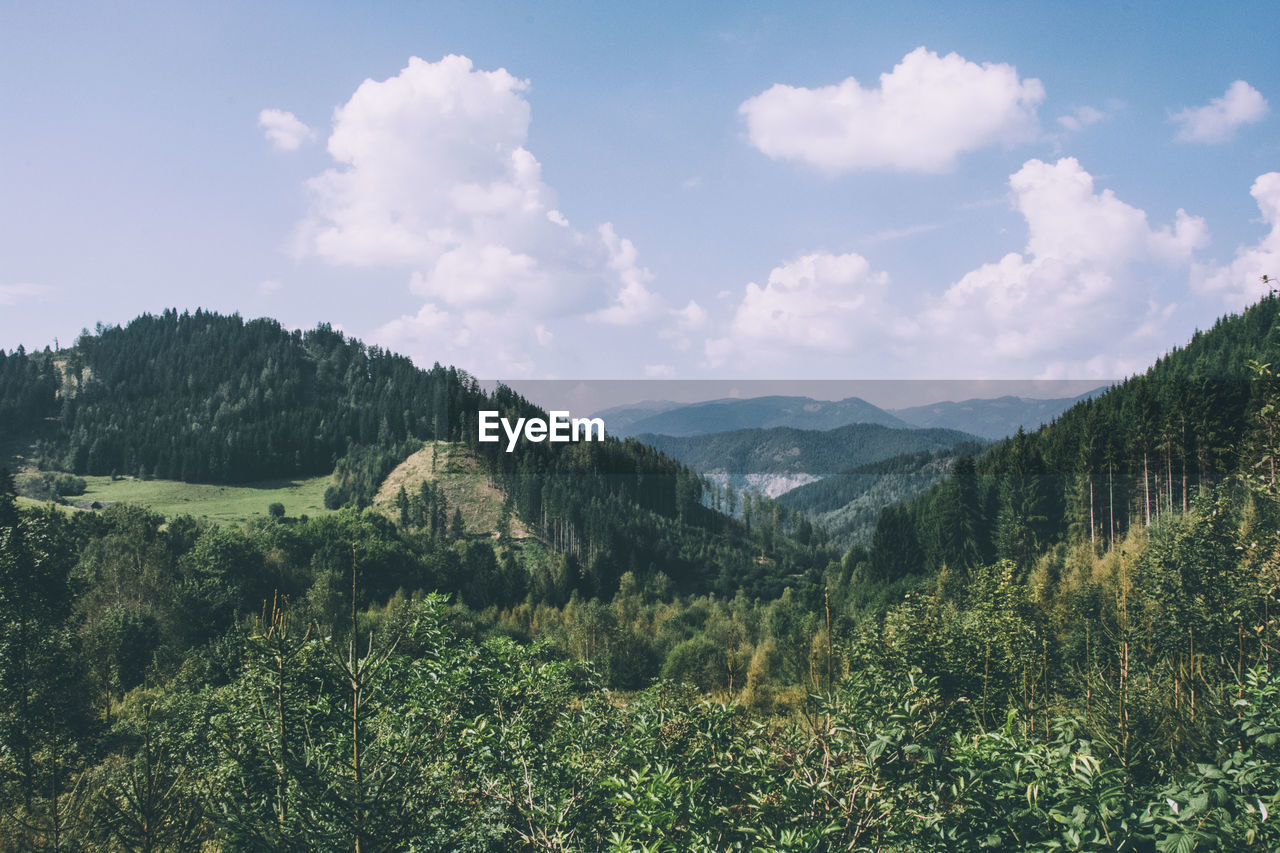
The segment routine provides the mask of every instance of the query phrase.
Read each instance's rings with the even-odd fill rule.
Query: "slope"
[[[432,441],[410,456],[390,473],[381,486],[373,502],[373,507],[394,520],[398,515],[397,498],[402,487],[408,496],[420,494],[424,484],[433,484],[444,497],[446,515],[450,518],[456,509],[460,514],[466,531],[471,536],[481,535],[496,539],[499,535],[506,496],[485,474],[478,459],[464,447],[453,443]],[[509,519],[509,534],[512,538],[523,539],[533,535],[519,519]]]
[[[978,440],[974,436],[949,430],[896,429],[881,425],[859,423],[821,431],[782,427],[767,429],[749,429],[694,436],[640,435],[637,439],[682,462],[721,485],[729,485],[739,491],[752,490],[774,498],[793,488],[851,468],[910,452],[949,449],[959,444]]]
[[[611,597],[625,573],[674,593],[734,594],[740,587],[751,597],[774,598],[794,579],[811,577],[835,556],[819,541],[792,541],[790,518],[763,535],[711,509],[703,500],[704,480],[691,469],[636,441],[522,442],[510,454],[503,445],[478,442],[477,411],[494,410],[511,420],[547,414],[504,385],[486,393],[465,371],[436,365],[425,371],[405,357],[350,339],[325,324],[307,332],[285,330],[275,320],[171,311],[82,335],[73,347],[58,353],[6,353],[0,372],[0,396],[12,418],[7,425],[18,442],[36,442],[41,467],[84,475],[111,475],[221,484],[297,479],[334,472],[336,482],[324,495],[325,507],[366,506],[392,471],[426,442],[452,442],[506,498],[511,514],[558,555],[554,601],[577,591],[584,597]],[[496,499],[477,499],[472,524],[490,531]],[[65,362],[60,386],[53,360]],[[425,516],[409,526],[421,532]],[[470,501],[459,491],[459,506]]]
[[[1257,461],[1274,457],[1274,409],[1277,385],[1275,378],[1260,377],[1254,363],[1275,363],[1280,354],[1280,301],[1270,296],[1238,315],[1221,318],[1210,331],[1198,332],[1185,347],[1174,349],[1145,372],[1078,404],[1035,433],[1020,433],[996,446],[975,465],[958,466],[951,477],[905,507],[882,513],[873,538],[870,578],[877,581],[936,571],[943,565],[963,569],[1005,558],[1025,568],[1056,544],[1086,542],[1100,548],[1182,511],[1237,472],[1252,472]]]
[[[913,499],[944,479],[952,470],[958,459],[980,453],[986,448],[978,443],[961,443],[949,449],[908,453],[857,467],[793,489],[778,497],[778,502],[788,509],[804,513],[813,524],[826,531],[832,544],[844,549],[869,545],[881,510],[889,506]]]

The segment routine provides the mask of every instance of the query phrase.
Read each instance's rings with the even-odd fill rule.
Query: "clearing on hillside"
[[[87,490],[81,495],[67,498],[68,508],[91,509],[94,503],[105,506],[115,503],[129,503],[143,506],[168,518],[184,515],[226,523],[239,523],[257,516],[266,516],[271,503],[281,502],[289,516],[317,516],[329,513],[323,504],[323,493],[332,480],[328,475],[296,480],[276,480],[240,485],[205,484],[163,480],[142,480],[132,477],[85,476]]]
[[[411,496],[415,494],[423,481],[433,481],[443,490],[450,519],[455,508],[460,510],[468,535],[485,534],[493,538],[498,538],[498,525],[505,497],[503,492],[491,482],[482,470],[477,459],[462,446],[445,441],[428,441],[423,448],[409,457],[389,474],[374,499],[374,508],[394,518],[396,497],[401,487]],[[513,515],[510,522],[510,533],[513,539],[531,538],[534,534]]]

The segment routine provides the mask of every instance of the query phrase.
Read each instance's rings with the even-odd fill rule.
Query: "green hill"
[[[975,443],[961,443],[949,449],[908,453],[857,467],[790,490],[778,498],[779,503],[791,510],[804,513],[814,524],[826,531],[832,543],[844,549],[869,545],[881,510],[889,506],[907,501],[923,493],[946,477],[960,457],[981,453],[986,447]]]
[[[822,431],[782,427],[767,429],[748,429],[694,436],[638,435],[637,439],[678,460],[723,485],[729,485],[739,491],[752,490],[774,498],[797,486],[866,464],[881,461],[905,453],[948,449],[962,443],[981,442],[974,436],[950,430],[930,429],[899,429],[877,424],[856,423]]]
[[[465,372],[437,365],[423,371],[406,358],[348,338],[324,324],[308,332],[286,330],[273,320],[168,311],[81,336],[73,347],[58,353],[10,353],[0,365],[0,400],[10,413],[8,444],[33,448],[25,464],[85,476],[117,475],[229,486],[274,479],[292,481],[333,473],[334,481],[322,497],[326,508],[370,505],[388,476],[426,442],[451,442],[501,496],[514,519],[572,563],[559,593],[610,596],[627,571],[642,582],[660,575],[673,590],[733,594],[739,587],[768,598],[833,559],[819,542],[791,543],[781,526],[763,549],[746,527],[703,504],[703,478],[678,462],[638,442],[616,440],[562,444],[523,442],[510,454],[501,444],[478,442],[477,411],[495,410],[512,419],[546,414],[504,386],[488,394]],[[491,530],[494,500],[478,503],[472,524]],[[412,528],[446,536],[453,517],[432,525],[422,512]],[[460,508],[468,502],[451,500],[446,488],[443,502],[423,494],[421,506]]]
[[[450,512],[455,509],[460,513],[465,529],[469,535],[482,535],[497,539],[500,535],[505,495],[488,477],[477,458],[462,446],[445,442],[428,442],[422,449],[412,454],[393,470],[382,483],[373,501],[374,508],[393,518],[398,514],[397,498],[402,488],[407,496],[421,494],[425,483],[437,488]],[[525,539],[532,534],[518,518],[507,521],[509,535],[514,539]]]
[[[1222,318],[1208,331],[1198,332],[1186,346],[1174,349],[1145,372],[1073,406],[1052,423],[997,444],[974,466],[967,466],[909,505],[880,516],[872,546],[872,577],[882,580],[1009,559],[1025,567],[1056,544],[1086,541],[1099,546],[1119,541],[1129,532],[1187,508],[1196,496],[1206,494],[1257,455],[1258,413],[1274,391],[1274,379],[1259,379],[1251,362],[1275,363],[1280,357],[1280,301],[1268,297],[1241,314]]]

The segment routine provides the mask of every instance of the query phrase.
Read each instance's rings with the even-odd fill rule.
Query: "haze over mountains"
[[[936,428],[962,431],[991,441],[1014,435],[1019,428],[1029,432],[1052,420],[1081,400],[1092,398],[1105,389],[1101,387],[1076,396],[1045,399],[1011,396],[945,401],[898,409],[883,409],[855,396],[836,401],[819,400],[802,396],[769,396],[719,399],[693,403],[682,403],[664,400],[640,402],[601,410],[595,414],[604,418],[609,434],[622,437],[652,434],[678,437],[710,434],[734,430],[785,427],[810,430],[828,430],[855,423],[874,424],[896,428]]]
[[[606,419],[606,429],[618,437],[635,436],[646,433],[674,436],[691,436],[742,429],[785,427],[813,430],[827,430],[855,423],[877,424],[901,429],[910,425],[888,412],[860,398],[852,397],[837,401],[824,401],[798,396],[766,396],[742,399],[721,399],[695,403],[654,402],[604,410],[598,414]]]
[[[1076,396],[1050,399],[1027,398],[1007,395],[996,398],[970,399],[959,402],[947,401],[913,407],[891,410],[892,414],[914,426],[956,429],[996,441],[1014,434],[1019,430],[1031,431],[1053,420],[1081,400],[1091,399],[1106,390],[1105,385]]]

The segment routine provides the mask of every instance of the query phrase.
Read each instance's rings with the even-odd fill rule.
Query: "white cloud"
[[[1088,358],[1055,360],[1048,363],[1034,378],[1052,382],[1083,379],[1108,380],[1117,380],[1143,372],[1151,366],[1151,359],[1145,355],[1134,357],[1120,357],[1103,354],[1099,354]]]
[[[740,363],[761,363],[776,366],[799,352],[842,353],[866,346],[868,338],[880,339],[886,331],[883,297],[889,281],[887,273],[872,270],[868,261],[859,254],[807,254],[772,270],[764,287],[749,282],[724,335],[706,341],[706,354],[709,365],[717,367],[732,359]]]
[[[675,371],[672,366],[665,364],[649,364],[644,367],[645,377],[658,379],[663,378],[670,378],[675,375]]]
[[[954,53],[941,57],[921,46],[905,56],[891,72],[880,75],[880,88],[865,88],[852,76],[838,84],[814,89],[777,84],[740,105],[739,112],[746,118],[750,142],[769,157],[802,161],[830,174],[872,169],[935,172],[951,169],[961,154],[996,144],[1013,144],[1034,138],[1038,130],[1037,107],[1046,96],[1041,82],[1034,78],[1020,79],[1014,66],[1002,63],[975,64]]]
[[[677,328],[686,331],[697,331],[705,326],[707,319],[707,312],[695,300],[691,300],[683,309],[674,309],[670,312],[676,321]]]
[[[541,324],[532,325],[516,315],[483,309],[448,311],[426,302],[416,314],[403,315],[379,327],[373,336],[396,351],[415,357],[421,362],[452,363],[474,375],[487,379],[532,378],[537,370],[536,355],[553,344],[553,335]]]
[[[257,289],[258,295],[265,297],[274,295],[283,288],[283,284],[278,280],[271,279],[260,282]]]
[[[277,109],[262,109],[258,117],[258,126],[264,130],[266,138],[280,151],[296,151],[304,143],[314,139],[315,135],[314,131],[296,117],[293,113]]]
[[[55,293],[55,289],[47,285],[26,282],[10,284],[0,284],[0,306],[8,307],[33,302],[40,302],[49,301]]]
[[[1276,285],[1260,281],[1263,275],[1280,278],[1280,172],[1269,172],[1258,177],[1251,188],[1251,193],[1258,205],[1264,222],[1271,228],[1254,246],[1239,246],[1233,262],[1226,266],[1202,272],[1198,287],[1204,291],[1221,293],[1228,302],[1238,308],[1268,293]]]
[[[1058,124],[1068,131],[1075,132],[1099,122],[1107,117],[1107,113],[1094,107],[1086,105],[1077,108],[1070,113],[1057,118]]]
[[[553,190],[543,181],[540,163],[526,147],[530,120],[529,83],[504,70],[480,71],[464,56],[451,55],[432,63],[415,57],[396,75],[383,81],[365,80],[346,103],[336,109],[327,147],[335,165],[307,182],[313,198],[313,212],[297,231],[297,251],[339,266],[405,268],[412,292],[426,300],[421,309],[385,324],[378,333],[386,343],[426,361],[451,361],[481,376],[524,376],[541,370],[542,356],[556,352],[560,324],[591,319],[603,324],[630,325],[667,317],[661,298],[648,288],[654,276],[640,263],[637,248],[608,224],[579,231],[558,208]]]
[[[654,276],[646,269],[638,265],[638,254],[633,243],[629,240],[617,236],[610,222],[599,227],[599,233],[609,253],[609,266],[618,276],[623,284],[613,304],[590,315],[590,319],[612,325],[634,325],[654,319],[662,310],[662,299],[647,289],[647,285]]]
[[[1178,210],[1173,227],[1150,228],[1145,212],[1118,199],[1110,190],[1094,192],[1093,179],[1072,157],[1050,164],[1031,159],[1010,180],[1016,207],[1028,224],[1028,240],[1023,253],[1010,253],[963,276],[918,318],[926,337],[956,358],[952,365],[1000,362],[1017,365],[1019,360],[1049,358],[1066,349],[1087,348],[1090,343],[1114,351],[1121,341],[1152,333],[1151,322],[1139,322],[1136,317],[1159,318],[1166,306],[1150,301],[1149,288],[1142,286],[1144,264],[1172,268],[1189,265],[1193,251],[1207,243],[1208,233],[1203,220]]]
[[[692,298],[683,309],[667,309],[666,314],[669,324],[659,332],[659,337],[669,343],[673,349],[679,352],[687,352],[694,344],[692,336],[705,328],[708,321],[708,312]]]
[[[1176,141],[1210,144],[1222,143],[1230,140],[1240,126],[1259,122],[1268,113],[1268,103],[1261,93],[1242,79],[1232,83],[1221,98],[1215,98],[1206,106],[1184,109],[1172,115],[1170,119],[1181,126],[1175,137]]]

